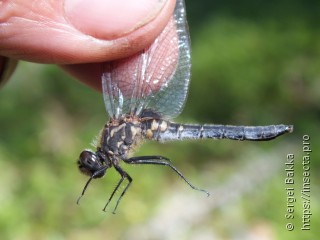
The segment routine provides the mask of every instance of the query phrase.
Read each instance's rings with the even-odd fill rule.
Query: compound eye
[[[101,162],[99,160],[98,156],[94,153],[90,151],[83,151],[80,155],[78,162],[78,166],[81,172],[87,175],[92,176],[94,172],[95,172],[101,168],[102,166]]]

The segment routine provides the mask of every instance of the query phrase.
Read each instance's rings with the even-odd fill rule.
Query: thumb
[[[1,2],[0,7],[0,55],[12,58],[43,63],[67,64],[97,62],[107,61],[129,56],[141,50],[150,44],[160,33],[169,20],[174,8],[175,0],[116,0],[63,0],[52,1],[48,0],[12,0]]]

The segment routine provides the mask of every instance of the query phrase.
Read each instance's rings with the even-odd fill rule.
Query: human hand
[[[152,43],[169,21],[175,6],[175,0],[160,1],[156,0],[93,0],[89,1],[83,0],[32,0],[12,0],[0,2],[0,57],[0,74],[5,59],[12,59],[29,61],[41,63],[59,64],[65,70],[81,81],[94,88],[100,89],[101,83],[101,63],[129,56],[145,48]]]

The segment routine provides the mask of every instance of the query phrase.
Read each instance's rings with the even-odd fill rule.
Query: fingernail
[[[76,28],[82,32],[100,39],[111,40],[123,36],[148,23],[158,15],[165,4],[167,0],[89,0],[65,0],[64,6],[65,16],[68,21]]]

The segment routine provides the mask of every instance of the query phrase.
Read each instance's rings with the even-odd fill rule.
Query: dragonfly
[[[169,158],[160,155],[148,156],[131,156],[133,150],[144,140],[154,140],[162,142],[190,139],[222,139],[260,141],[271,140],[283,134],[292,132],[294,126],[288,125],[250,126],[240,126],[209,124],[181,124],[170,121],[181,113],[187,96],[190,77],[191,60],[190,43],[184,0],[177,0],[172,18],[162,32],[148,48],[131,57],[106,63],[102,72],[102,89],[105,106],[110,118],[101,131],[95,151],[89,150],[82,151],[77,163],[80,171],[89,177],[77,202],[78,203],[92,180],[103,177],[108,169],[113,167],[120,174],[120,179],[103,209],[104,212],[120,186],[127,180],[125,185],[115,205],[113,212],[114,214],[122,198],[132,183],[132,177],[119,165],[122,161],[128,164],[160,165],[169,167],[177,174],[193,189],[205,192],[209,197],[209,192],[194,185],[173,165]]]

